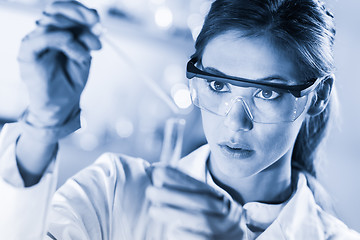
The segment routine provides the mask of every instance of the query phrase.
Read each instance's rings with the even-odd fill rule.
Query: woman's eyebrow
[[[215,68],[211,67],[205,67],[207,68],[203,68],[205,72],[211,73],[214,74],[225,77],[227,77],[230,75],[227,75],[224,73]]]
[[[267,77],[263,78],[255,79],[248,79],[240,77],[230,76],[226,74],[215,68],[211,67],[205,67],[205,69],[202,65],[203,71],[214,74],[224,77],[233,77],[242,79],[250,81],[267,81],[281,83],[293,83],[291,82],[297,83],[294,81],[292,81],[285,78],[279,75],[271,75]]]

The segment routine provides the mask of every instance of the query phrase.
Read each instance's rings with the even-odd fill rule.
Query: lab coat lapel
[[[286,205],[284,207],[275,221],[259,236],[258,240],[273,239],[321,239],[325,239],[324,232],[319,221],[317,208],[319,208],[314,199],[311,190],[308,188],[305,176],[300,172],[296,192]]]
[[[206,162],[210,153],[209,145],[206,144],[199,148],[180,160],[177,166],[177,168],[184,172],[185,173],[198,180],[204,182],[206,182],[206,173],[207,169],[206,166]]]
[[[295,193],[289,201],[284,207],[275,221],[256,239],[261,240],[276,240],[309,239],[324,239],[324,230],[320,227],[321,225],[317,216],[318,213],[317,208],[319,208],[315,201],[311,190],[308,188],[305,176],[301,173],[294,172],[298,174],[298,178],[297,189]],[[178,168],[189,175],[201,181],[206,182],[206,170],[207,172],[206,163],[210,152],[209,145],[204,145],[181,160],[178,164]]]

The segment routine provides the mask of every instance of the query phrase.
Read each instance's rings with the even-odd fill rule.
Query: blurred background
[[[60,151],[60,176],[58,185],[63,184],[66,179],[94,161],[98,156],[107,151],[123,153],[153,161],[158,161],[162,148],[165,122],[169,118],[175,116],[174,112],[145,82],[144,76],[157,83],[171,100],[180,110],[180,114],[187,122],[185,130],[183,156],[206,142],[202,131],[199,111],[192,106],[185,76],[185,65],[193,51],[194,40],[199,32],[204,18],[211,4],[211,0],[84,0],[83,3],[98,10],[102,21],[104,41],[102,50],[93,53],[93,63],[88,83],[81,99],[82,115],[82,128],[61,142]],[[359,149],[360,145],[360,109],[357,97],[360,86],[360,80],[358,76],[360,49],[358,41],[360,37],[360,0],[327,0],[327,5],[335,15],[337,22],[337,34],[335,56],[337,64],[336,85],[340,101],[339,120],[332,131],[321,156],[320,179],[333,198],[339,218],[352,228],[360,232],[360,206],[360,173]],[[20,80],[16,58],[21,39],[35,27],[35,20],[39,18],[42,10],[50,2],[46,0],[0,0],[0,117],[1,127],[4,123],[15,121],[24,110],[28,102],[26,88]]]

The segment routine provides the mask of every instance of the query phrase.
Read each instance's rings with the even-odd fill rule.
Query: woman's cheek
[[[223,131],[221,124],[223,121],[223,117],[218,116],[214,114],[201,110],[202,121],[204,132],[208,142],[216,142],[219,137],[220,132]]]
[[[266,156],[273,160],[278,159],[288,152],[290,148],[292,148],[295,142],[296,137],[299,131],[298,124],[290,123],[282,123],[280,124],[262,124],[262,126],[254,126],[254,129],[256,132],[258,148],[257,150],[262,154],[260,155]]]

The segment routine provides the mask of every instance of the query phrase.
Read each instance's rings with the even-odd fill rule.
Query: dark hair
[[[250,37],[265,36],[269,38],[275,46],[290,54],[297,65],[304,78],[309,79],[327,76],[332,74],[334,70],[333,47],[335,31],[333,16],[330,12],[326,10],[323,3],[318,0],[216,0],[212,5],[203,25],[202,29],[196,41],[195,46],[196,52],[191,56],[197,58],[200,62],[204,50],[208,42],[215,37],[229,31],[233,30],[241,32],[243,37]],[[318,148],[324,138],[329,120],[330,112],[332,103],[330,102],[324,111],[315,116],[307,116],[297,136],[292,156],[292,165],[306,174],[309,186],[313,190],[315,197],[322,194],[317,194],[318,184],[314,181],[316,177],[315,159]]]

